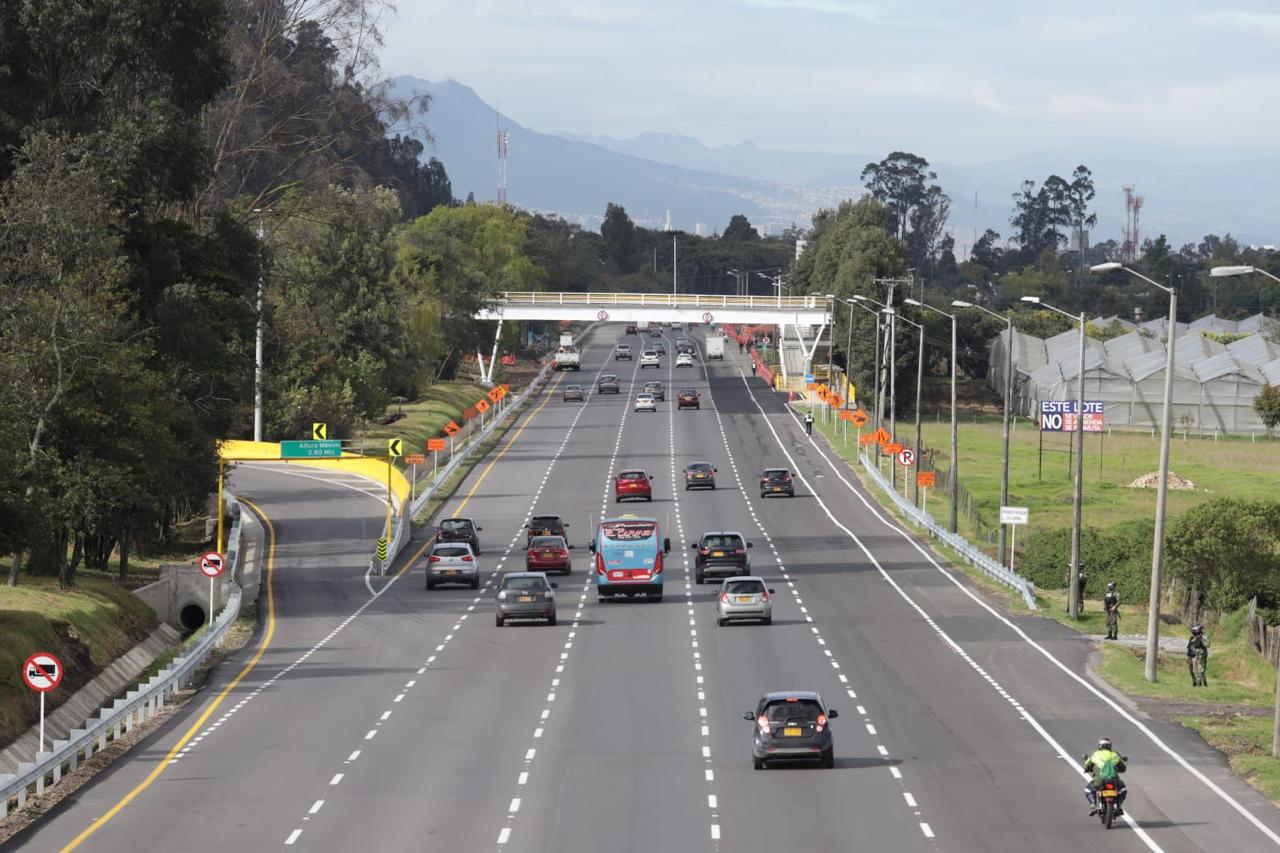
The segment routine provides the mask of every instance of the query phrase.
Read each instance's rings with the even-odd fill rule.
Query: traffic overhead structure
[[[483,320],[594,321],[707,323],[791,326],[824,326],[830,322],[831,302],[824,296],[754,296],[690,294],[578,292],[505,292],[492,306],[479,312],[476,317]]]

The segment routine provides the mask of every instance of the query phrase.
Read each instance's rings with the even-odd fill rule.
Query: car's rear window
[[[531,547],[536,548],[560,548],[564,547],[564,540],[558,536],[535,536],[531,542]]]
[[[744,547],[740,537],[732,535],[710,535],[703,538],[703,547],[714,549],[732,549]]]
[[[453,519],[454,520],[445,520],[441,522],[440,528],[451,532],[464,531],[468,531],[471,526],[470,521]]]
[[[764,476],[771,479],[780,479],[789,476],[789,471],[786,469],[768,469],[764,472]]]
[[[683,395],[696,396],[697,391],[696,393],[695,389],[688,388],[684,388],[679,392]]]
[[[470,548],[466,546],[452,545],[441,545],[434,548],[432,553],[437,556],[448,557],[460,557],[471,553]]]
[[[646,472],[636,471],[624,471],[619,474],[619,479],[628,480],[642,480],[647,478]]]
[[[534,516],[529,523],[530,530],[560,529],[562,522],[558,517],[538,517]]]
[[[501,588],[506,589],[529,590],[539,591],[547,588],[546,584],[542,578],[538,577],[525,576],[521,577],[511,577],[509,576],[504,578]]]
[[[705,472],[711,471],[713,466],[708,463],[691,463],[687,468],[692,471]]]
[[[776,723],[783,723],[793,721],[802,721],[807,722],[816,721],[819,715],[823,713],[817,701],[805,699],[796,701],[782,701],[769,704],[765,709],[765,713],[770,721]]]
[[[728,582],[726,590],[729,594],[758,594],[763,592],[765,588],[763,582],[756,580],[735,580]]]

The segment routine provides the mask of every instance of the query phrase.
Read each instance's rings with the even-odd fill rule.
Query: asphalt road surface
[[[275,534],[272,629],[219,669],[201,695],[112,768],[10,844],[27,849],[146,850],[735,851],[847,851],[1265,850],[1280,847],[1280,814],[1227,771],[1223,758],[1186,730],[1134,714],[1082,675],[1091,645],[1050,620],[1011,616],[988,603],[887,518],[748,368],[734,347],[723,361],[677,369],[668,355],[658,371],[607,359],[622,327],[607,326],[584,351],[584,370],[559,377],[469,477],[443,513],[473,516],[482,527],[484,589],[425,589],[419,540],[406,551],[403,575],[369,579],[364,572],[385,511],[376,485],[325,471],[265,465],[237,469],[232,484],[270,519]],[[663,601],[596,602],[587,547],[594,520],[621,511],[657,517],[672,540]],[[835,709],[836,767],[751,767],[749,711],[764,691],[817,689]],[[524,521],[533,513],[557,513],[569,520],[575,572],[558,578],[559,624],[493,624],[493,581],[502,570],[523,570]],[[689,543],[710,530],[738,530],[753,542],[751,567],[775,588],[774,625],[715,626],[714,584],[695,585]],[[1106,832],[1087,816],[1077,759],[1104,734],[1130,759],[1128,822]],[[652,504],[614,506],[611,477],[625,467],[645,467],[656,479]],[[761,499],[755,482],[761,468],[779,464],[797,472],[797,497]],[[619,375],[623,393],[564,404],[563,384],[593,385],[600,371]],[[703,459],[719,468],[717,491],[684,492],[681,469]],[[668,399],[653,413],[634,413],[629,403],[647,378],[665,382]],[[674,411],[675,390],[688,385],[702,392],[701,411]]]

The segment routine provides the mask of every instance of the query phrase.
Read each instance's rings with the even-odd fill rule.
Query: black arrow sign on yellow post
[[[395,458],[403,457],[402,438],[392,438],[388,440],[388,455]]]
[[[318,441],[327,440],[327,423],[319,422],[313,422],[312,427],[312,439]]]

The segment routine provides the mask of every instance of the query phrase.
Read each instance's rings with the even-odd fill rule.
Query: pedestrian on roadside
[[[1116,582],[1110,581],[1107,585],[1108,590],[1103,600],[1106,617],[1107,640],[1118,640],[1119,600]]]
[[[1202,687],[1207,686],[1207,661],[1209,654],[1209,642],[1204,637],[1202,625],[1196,624],[1191,627],[1191,635],[1187,645],[1187,656],[1193,687]]]
[[[744,353],[745,349],[744,342],[741,340],[738,341],[739,346],[739,350],[740,354]]]
[[[757,362],[753,359],[751,363],[751,368],[753,377],[757,374]]]
[[[812,435],[814,418],[811,412],[807,412],[804,416],[804,424],[807,435]]]
[[[1078,600],[1081,612],[1083,612],[1085,604],[1085,593],[1088,580],[1088,576],[1082,563],[1079,570],[1078,587]],[[1068,597],[1067,612],[1070,612],[1069,594],[1071,579],[1071,571],[1068,567],[1066,579],[1066,587],[1068,591]]]

